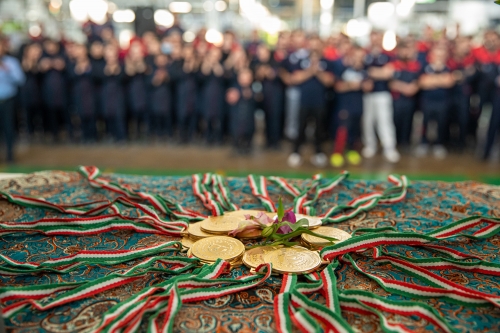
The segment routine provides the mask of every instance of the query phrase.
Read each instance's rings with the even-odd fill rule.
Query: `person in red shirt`
[[[472,92],[472,83],[476,76],[475,59],[471,51],[470,40],[468,37],[457,37],[452,46],[451,56],[448,60],[447,65],[454,77],[456,82],[451,92],[452,96],[450,103],[450,121],[457,123],[459,130],[459,136],[456,145],[460,151],[464,149],[466,144],[466,139],[468,128],[468,122],[470,115],[470,99]]]

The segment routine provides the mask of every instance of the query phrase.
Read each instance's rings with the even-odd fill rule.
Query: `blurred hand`
[[[42,72],[45,72],[51,69],[52,65],[51,59],[45,58],[41,60],[40,59],[39,67]]]
[[[373,81],[371,80],[365,80],[361,82],[361,87],[364,92],[371,92],[373,89]]]
[[[66,65],[64,60],[61,58],[56,58],[52,60],[52,65],[55,70],[60,71],[64,70],[65,66]]]
[[[226,101],[231,105],[235,105],[238,101],[240,97],[240,95],[239,91],[235,88],[231,88],[227,91],[226,96]]]

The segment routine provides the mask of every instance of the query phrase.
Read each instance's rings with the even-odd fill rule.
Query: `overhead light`
[[[227,9],[227,5],[225,1],[221,0],[215,2],[215,10],[221,12],[226,10]]]
[[[368,7],[368,17],[370,21],[379,22],[385,22],[394,14],[395,8],[393,4],[388,2],[377,2],[370,4]]]
[[[350,19],[347,23],[345,27],[345,33],[350,37],[360,37],[368,35],[370,31],[370,25],[368,22],[355,19]]]
[[[196,37],[196,34],[194,32],[190,31],[186,31],[185,33],[184,31],[183,37],[182,35],[184,41],[187,43],[193,42]]]
[[[262,29],[271,35],[277,34],[281,29],[282,23],[281,25],[281,20],[276,16],[269,16],[264,18],[263,17],[261,24]]]
[[[160,25],[168,28],[172,26],[174,22],[174,16],[169,11],[161,9],[155,11],[154,16],[154,20],[157,25]]]
[[[320,5],[322,9],[329,9],[333,7],[334,1],[335,0],[320,0]]]
[[[51,0],[50,2],[50,6],[55,9],[60,9],[62,5],[62,0]]]
[[[390,30],[389,30],[385,32],[383,36],[382,45],[383,49],[387,51],[392,51],[397,45],[396,35],[394,31]]]
[[[108,2],[108,12],[109,14],[113,14],[117,9],[118,11],[118,9],[117,5],[113,2]]]
[[[116,10],[113,14],[113,20],[118,23],[130,23],[135,21],[135,15],[134,11],[130,9],[125,9],[127,10]]]
[[[189,13],[192,9],[192,5],[188,2],[172,2],[169,4],[169,8],[170,12],[175,13]]]
[[[42,31],[39,25],[36,24],[31,26],[28,31],[30,36],[35,37],[39,37],[41,35]]]
[[[212,11],[214,8],[214,3],[212,1],[208,0],[203,3],[203,9],[208,12]]]
[[[396,7],[396,13],[399,15],[397,16],[405,17],[409,16],[415,4],[416,0],[402,0]]]
[[[91,20],[95,23],[100,24],[104,24],[107,20],[108,4],[106,1],[102,0],[86,0],[88,8],[88,15],[90,19]]]
[[[328,12],[325,12],[320,15],[320,20],[321,24],[326,25],[330,24],[331,23],[333,19],[332,14]]]
[[[222,45],[223,41],[223,37],[222,33],[215,29],[208,29],[206,33],[205,38],[207,42],[216,45],[214,46],[218,46]]]
[[[126,49],[130,46],[130,42],[133,36],[134,35],[132,31],[125,29],[127,30],[122,30],[119,34],[119,42],[120,46],[122,49]]]
[[[69,3],[70,13],[72,18],[76,21],[80,22],[84,22],[88,20],[87,3],[85,0],[73,0]]]

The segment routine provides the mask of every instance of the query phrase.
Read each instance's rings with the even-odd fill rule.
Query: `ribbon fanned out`
[[[346,311],[365,316],[376,316],[384,332],[411,332],[413,328],[392,320],[393,315],[422,318],[437,330],[449,333],[457,332],[435,308],[419,300],[434,298],[468,307],[487,306],[500,307],[500,295],[489,294],[450,280],[437,272],[443,270],[454,270],[489,276],[500,276],[500,264],[488,262],[476,255],[459,251],[448,246],[449,241],[459,241],[458,237],[468,237],[471,241],[487,239],[500,233],[500,218],[473,215],[424,234],[400,232],[391,227],[374,229],[364,228],[355,230],[350,239],[322,249],[320,254],[324,260],[330,262],[320,271],[300,276],[284,274],[280,291],[274,298],[275,329],[280,333],[291,332],[295,327],[304,332],[356,332],[345,318]],[[144,282],[150,273],[162,273],[169,278],[162,282],[144,286],[142,290],[110,308],[95,325],[94,332],[135,332],[146,326],[148,332],[172,332],[175,317],[185,303],[207,300],[239,292],[259,286],[271,276],[272,268],[270,264],[260,265],[254,274],[232,279],[225,274],[231,265],[223,260],[199,268],[199,260],[176,255],[181,246],[179,242],[173,241],[133,250],[83,251],[42,262],[19,261],[8,255],[0,254],[0,276],[18,276],[50,273],[63,275],[82,268],[95,265],[108,267],[111,271],[106,275],[90,281],[74,282],[18,287],[0,287],[0,302],[3,317],[9,318],[22,311],[45,311],[128,284]],[[31,222],[0,222],[0,233],[9,237],[35,232],[49,236],[60,235],[86,236],[116,230],[132,230],[136,232],[179,236],[189,222],[204,219],[206,215],[187,208],[169,198],[140,191],[127,184],[113,182],[102,176],[96,167],[81,167],[80,171],[93,187],[115,193],[110,199],[70,205],[56,204],[50,200],[0,192],[0,197],[18,205],[54,210],[71,216],[63,218],[47,218]],[[409,184],[406,176],[391,176],[387,179],[394,185],[381,192],[370,192],[352,200],[346,204],[330,207],[321,215],[324,223],[333,223],[347,220],[379,204],[397,203],[406,197]],[[300,214],[317,215],[315,206],[322,195],[331,191],[349,175],[345,171],[330,180],[317,175],[302,190],[281,177],[269,177],[270,181],[287,194],[293,197],[293,211]],[[213,216],[239,209],[232,200],[229,188],[221,175],[208,173],[192,175],[193,193]],[[363,290],[338,290],[336,270],[339,265],[345,265],[372,280],[387,292],[405,297],[408,301],[397,301]],[[269,194],[266,177],[249,175],[248,180],[252,193],[268,211],[276,211],[275,205]],[[374,266],[388,264],[411,278],[404,281],[380,273]],[[395,251],[399,246],[410,247],[430,253],[428,258],[416,258],[403,256]],[[123,205],[134,209],[134,216],[126,215],[119,208]],[[325,300],[316,301],[320,294]],[[406,282],[416,280],[421,283]]]

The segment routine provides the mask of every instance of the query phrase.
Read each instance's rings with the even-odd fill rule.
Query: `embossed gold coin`
[[[194,239],[197,240],[203,238],[209,237],[213,237],[215,235],[207,233],[201,230],[200,225],[201,227],[201,223],[197,222],[199,223],[190,223],[187,231],[189,236]]]
[[[243,256],[243,262],[247,267],[251,268],[255,268],[259,266],[261,264],[265,263],[264,259],[264,255],[269,252],[274,251],[280,248],[279,246],[261,246],[245,251],[245,252]]]
[[[314,232],[323,235],[335,238],[338,240],[333,242],[334,244],[338,243],[350,238],[351,236],[349,233],[337,228],[322,226],[314,230]],[[300,236],[304,242],[314,247],[319,247],[331,245],[331,243],[325,239],[310,235],[305,233]]]
[[[240,221],[244,220],[244,217],[242,218],[236,216],[226,215],[221,215],[223,216],[210,217],[200,222],[200,227],[201,231],[214,234],[224,235],[228,234],[231,230],[237,229]]]
[[[234,238],[222,236],[218,236],[214,237],[210,237],[199,240],[194,243],[191,248],[192,254],[201,260],[212,262],[220,258],[228,261],[235,260],[243,255],[245,248],[242,242]]]
[[[226,212],[221,216],[216,216],[210,217],[200,222],[200,227],[201,231],[208,233],[222,235],[226,235],[231,231],[238,228],[239,223],[246,220],[246,215],[257,216],[261,213],[265,213],[267,215],[272,218],[276,213],[272,213],[255,210],[238,210],[236,211]]]
[[[273,270],[279,273],[288,273],[303,274],[311,272],[317,269],[322,263],[322,261],[318,253],[301,247],[284,247],[267,253],[263,255],[265,263],[272,263]]]
[[[195,243],[194,242],[191,238],[187,237],[183,237],[181,240],[181,243],[183,247],[188,249],[192,247],[191,246]]]

